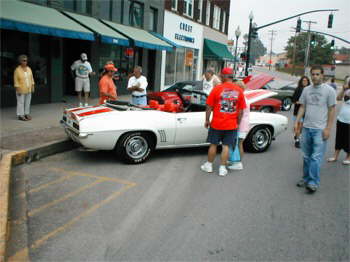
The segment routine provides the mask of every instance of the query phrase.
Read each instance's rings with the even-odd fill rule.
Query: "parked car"
[[[268,98],[266,99],[262,99],[256,102],[250,104],[250,109],[253,111],[257,111],[267,113],[275,113],[281,111],[282,103],[279,99],[272,98]],[[166,88],[161,92],[173,92],[178,91],[182,92],[182,90],[193,91],[202,91],[202,81],[180,81],[171,86]],[[206,98],[202,97],[202,103],[205,104]],[[148,95],[148,99],[152,99],[152,93]]]
[[[153,93],[148,106],[141,107],[122,101],[109,101],[102,105],[82,108],[65,109],[61,122],[67,135],[73,140],[88,149],[97,150],[114,150],[119,157],[126,163],[135,164],[141,163],[147,160],[154,149],[162,149],[207,146],[207,130],[204,126],[204,114],[206,106],[200,103],[201,99],[206,98],[205,94],[199,91],[188,91],[182,88],[182,91]],[[250,116],[251,128],[245,141],[244,146],[247,151],[256,152],[265,152],[269,147],[273,139],[287,129],[288,119],[281,115],[256,112],[252,112]],[[247,100],[254,101],[276,94],[266,90],[256,90],[245,93]],[[158,101],[164,101],[163,105]]]
[[[266,74],[257,74],[259,75],[254,75],[246,84],[248,89],[254,90],[257,89],[265,89],[273,91],[277,93],[278,94],[274,96],[271,98],[276,98],[282,102],[282,110],[287,111],[291,110],[292,102],[292,97],[295,89],[297,85],[295,82],[291,81],[278,80],[271,76]]]

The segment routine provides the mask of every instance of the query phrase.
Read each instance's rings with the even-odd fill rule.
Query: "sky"
[[[249,15],[252,10],[253,14],[253,22],[260,26],[301,13],[314,10],[325,9],[339,9],[339,11],[334,12],[333,25],[331,29],[327,28],[328,18],[329,12],[321,12],[313,13],[301,16],[301,19],[307,21],[314,21],[318,24],[311,24],[311,30],[322,32],[334,35],[350,41],[350,0],[231,0],[230,17],[228,35],[228,39],[236,39],[235,30],[239,26],[242,32],[238,42],[238,47],[243,47],[243,35],[249,32]],[[287,44],[288,39],[296,33],[291,27],[296,27],[298,17],[258,30],[259,38],[267,49],[267,52],[270,52],[271,40],[271,30],[276,31],[272,45],[272,51],[276,53],[284,52],[284,48]],[[350,44],[335,39],[335,47],[345,47],[350,48]],[[302,22],[302,28],[307,29],[308,25]],[[334,38],[326,36],[326,40],[330,41]]]

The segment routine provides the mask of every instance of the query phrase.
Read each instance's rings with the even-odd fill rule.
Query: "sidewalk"
[[[32,121],[21,121],[16,118],[16,107],[13,107],[1,109],[0,118],[1,123],[0,134],[0,155],[3,155],[9,152],[39,146],[46,143],[66,138],[66,135],[59,122],[62,117],[63,110],[66,108],[70,108],[77,105],[77,97],[73,96],[65,97],[61,103],[40,104],[31,106],[31,111]],[[130,101],[130,95],[123,95],[117,99]],[[94,105],[98,104],[98,98],[90,99],[90,105]]]

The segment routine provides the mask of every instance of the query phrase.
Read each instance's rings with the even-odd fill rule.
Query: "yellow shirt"
[[[27,70],[25,72],[21,66],[18,66],[15,71],[14,74],[14,87],[16,88],[16,92],[22,94],[34,93],[34,80],[32,72],[30,68],[30,67],[27,66]]]

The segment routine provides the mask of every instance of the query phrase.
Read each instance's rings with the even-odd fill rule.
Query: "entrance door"
[[[88,60],[91,64],[91,57],[90,55],[91,45],[90,41],[86,41],[73,39],[65,39],[63,42],[63,50],[64,58],[63,56],[64,71],[63,69],[64,75],[64,82],[63,80],[64,85],[63,89],[64,95],[76,95],[75,88],[75,79],[73,79],[70,68],[74,61],[79,59],[81,53],[86,53],[88,57]],[[98,72],[98,68],[93,68],[93,71]]]
[[[147,77],[148,85],[147,90],[150,91],[154,91],[155,79],[155,75],[156,57],[156,51],[154,50],[148,50],[148,60]]]

